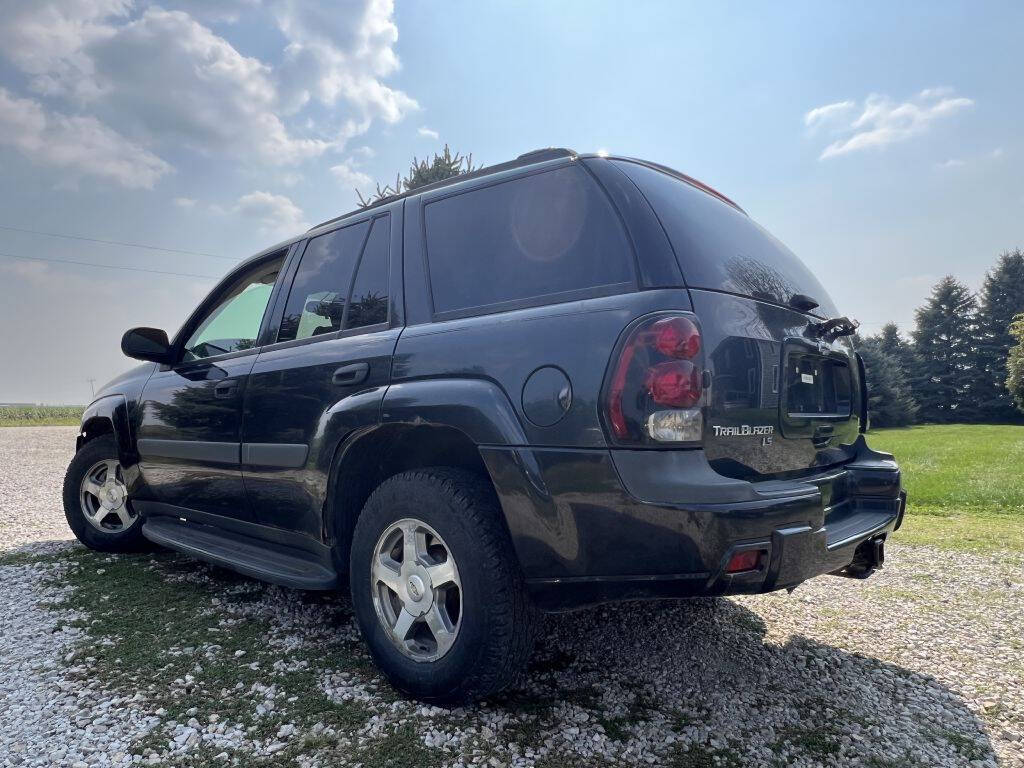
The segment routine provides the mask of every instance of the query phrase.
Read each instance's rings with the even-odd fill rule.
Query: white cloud
[[[400,64],[393,48],[399,35],[393,19],[393,0],[367,0],[360,2],[314,4],[303,0],[270,0],[269,5],[281,31],[289,41],[281,73],[283,87],[292,95],[290,109],[298,109],[312,98],[331,107],[342,98],[355,108],[358,117],[350,121],[346,135],[351,136],[366,131],[361,127],[376,117],[393,124],[418,107],[417,102],[406,94],[385,85],[381,79],[396,72]]]
[[[239,198],[232,212],[257,221],[262,233],[285,237],[292,236],[309,229],[310,225],[305,219],[303,211],[288,197],[263,191],[254,191]]]
[[[954,94],[954,89],[947,86],[943,86],[941,87],[927,88],[922,90],[919,95],[920,98],[925,99],[939,99]]]
[[[417,131],[420,136],[426,137],[435,140],[439,139],[439,133],[435,130],[431,129],[426,126],[421,126]]]
[[[151,138],[185,145],[200,152],[228,152],[243,157],[255,154],[259,160],[272,164],[288,164],[321,154],[333,145],[330,140],[293,137],[275,111],[277,92],[269,67],[255,58],[243,56],[231,44],[182,12],[169,12],[152,6],[138,19],[118,28],[116,33],[90,46],[99,85],[106,92],[105,105],[121,122],[134,123],[140,131]],[[172,88],[154,88],[154,83],[174,84]]]
[[[243,14],[249,14],[258,10],[262,0],[217,0],[213,3],[209,0],[173,0],[169,3],[163,3],[163,5],[173,5],[176,10],[181,10],[202,21],[212,23],[224,23],[233,24],[238,22]]]
[[[184,197],[175,197],[173,201],[175,205],[181,208],[188,209],[194,208],[198,200],[192,198]]]
[[[352,152],[353,156],[358,156],[364,159],[371,159],[377,154],[373,148],[364,145],[356,148]]]
[[[990,159],[999,159],[1004,155],[1004,151],[1002,147],[997,147],[990,152]]]
[[[887,97],[873,94],[866,99],[858,117],[851,122],[839,119],[851,114],[851,102],[839,102],[810,110],[805,116],[805,124],[810,127],[826,121],[834,125],[843,136],[826,146],[820,156],[822,160],[857,151],[883,147],[910,139],[926,132],[932,123],[941,118],[948,117],[974,104],[970,98],[954,96],[950,88],[930,88],[922,91],[913,99],[898,103]]]
[[[354,162],[350,159],[331,167],[330,170],[341,185],[350,188],[369,187],[372,183],[372,178],[367,174],[354,168]]]
[[[855,109],[856,105],[853,101],[848,100],[830,104],[815,108],[807,112],[804,117],[804,121],[805,125],[812,128],[819,124],[834,121],[848,114]]]
[[[966,162],[963,160],[954,158],[950,158],[943,162],[937,164],[939,168],[949,169],[961,167],[965,166]]]
[[[0,28],[0,52],[28,76],[31,89],[47,96],[64,95],[80,100],[90,100],[98,95],[91,59],[84,49],[87,44],[107,37],[113,29],[106,20],[126,17],[133,5],[132,0],[6,0],[4,6],[4,21]]]
[[[186,149],[208,157],[227,157],[247,165],[294,165],[343,147],[348,140],[367,132],[376,119],[394,123],[419,107],[413,98],[383,82],[400,67],[394,48],[398,34],[391,0],[348,0],[318,6],[299,0],[230,0],[214,5],[198,0],[168,0],[179,11],[130,0],[6,0],[0,34],[0,54],[25,76],[27,87],[62,105],[60,111],[89,120],[108,132],[113,125],[131,146],[154,157]],[[203,23],[236,21],[243,14],[255,23],[276,24],[284,39],[283,49],[268,51],[266,61],[243,53]]]
[[[0,88],[0,143],[12,146],[34,162],[70,171],[74,174],[87,174],[114,181],[128,188],[151,188],[164,175],[172,170],[170,165],[152,153],[132,142],[91,116],[70,116],[48,111],[38,101],[14,97],[6,89]]]

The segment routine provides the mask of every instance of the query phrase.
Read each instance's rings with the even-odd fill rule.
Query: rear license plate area
[[[788,348],[784,355],[780,411],[783,433],[786,437],[824,438],[825,442],[832,433],[829,423],[850,420],[853,404],[851,371],[848,360],[810,352],[802,347]]]

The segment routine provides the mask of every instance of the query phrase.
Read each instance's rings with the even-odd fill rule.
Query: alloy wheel
[[[85,473],[80,486],[80,504],[85,519],[98,530],[107,534],[123,532],[132,526],[138,518],[137,514],[131,509],[121,467],[117,459],[106,459],[96,463]]]
[[[378,540],[371,563],[371,589],[377,615],[395,647],[405,656],[417,662],[435,661],[445,655],[454,643],[460,627],[462,608],[462,589],[458,568],[451,551],[440,535],[426,523],[412,518],[405,518],[390,525]]]

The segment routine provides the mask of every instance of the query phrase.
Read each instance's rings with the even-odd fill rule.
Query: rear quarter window
[[[805,294],[817,301],[820,306],[813,313],[830,317],[838,314],[823,286],[799,258],[782,243],[742,212],[688,183],[669,174],[635,162],[615,160],[615,164],[634,182],[648,200],[666,231],[688,286],[728,292],[784,304],[795,294]]]
[[[616,214],[602,191],[582,168],[570,166],[522,177],[428,202],[424,207],[427,259],[435,314],[493,311],[526,303],[569,300],[587,292],[626,290],[634,281],[633,252]]]

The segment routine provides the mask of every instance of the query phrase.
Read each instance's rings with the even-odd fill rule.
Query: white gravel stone
[[[360,763],[361,749],[389,740],[406,727],[447,766],[621,765],[744,765],[845,766],[914,765],[1024,768],[1024,558],[1019,554],[973,555],[891,544],[886,570],[863,582],[822,577],[788,593],[675,603],[626,604],[545,618],[531,673],[520,688],[497,700],[450,711],[396,698],[380,677],[289,658],[328,633],[354,643],[358,634],[352,621],[331,622],[325,606],[297,592],[223,579],[210,569],[197,568],[175,578],[214,586],[211,609],[218,625],[208,644],[185,645],[168,637],[167,655],[197,662],[171,687],[182,692],[203,683],[203,664],[221,658],[220,644],[240,622],[253,617],[273,627],[265,643],[280,658],[236,661],[260,672],[260,683],[227,683],[222,698],[245,697],[262,719],[239,722],[193,707],[174,723],[163,709],[146,706],[154,691],[149,681],[140,678],[137,690],[108,690],[92,671],[95,658],[74,648],[81,631],[67,625],[74,612],[46,608],[65,601],[70,589],[53,583],[60,566],[42,561],[0,567],[0,767],[195,764],[192,757],[245,766],[313,737],[336,740],[327,753],[300,756],[302,768]],[[0,552],[52,552],[73,545],[61,510],[61,481],[74,447],[75,428],[0,428],[0,466],[19,468],[0,475]],[[283,683],[289,672],[316,670],[323,694],[338,703],[355,703],[370,714],[353,733],[294,719],[295,692]],[[159,746],[144,752],[137,745],[150,733]]]

